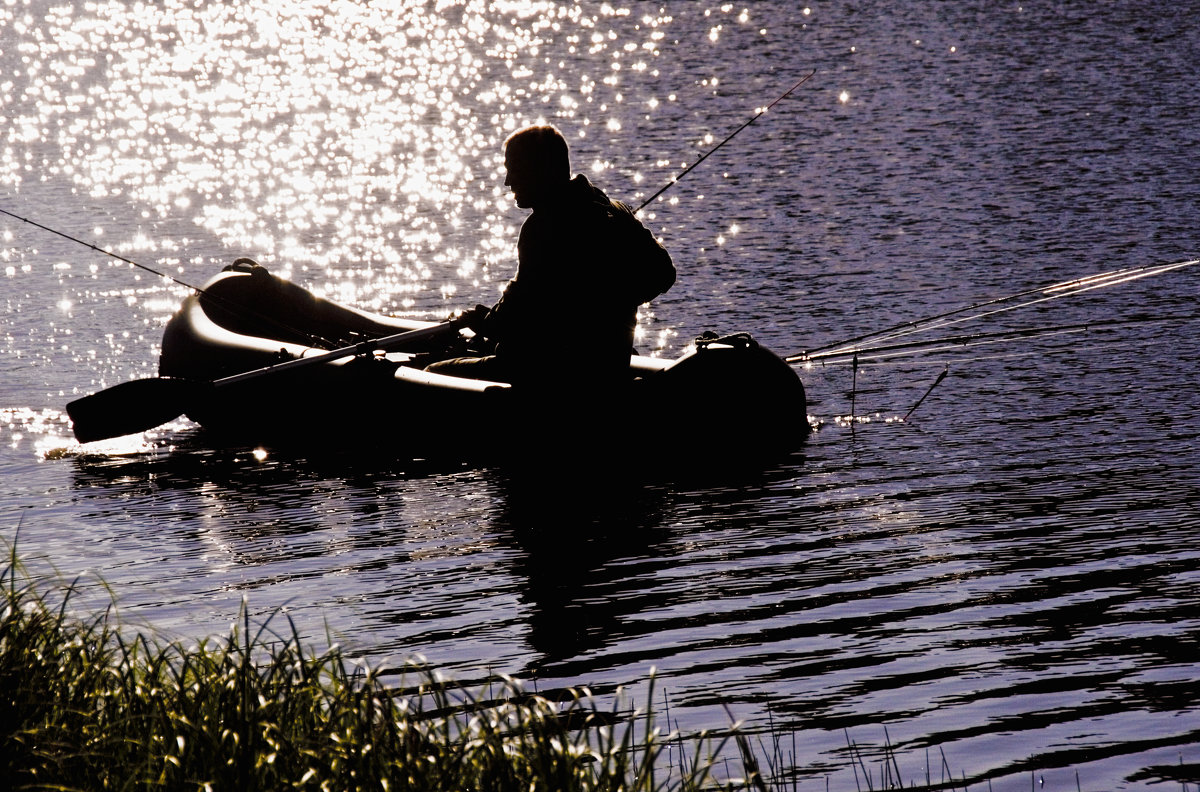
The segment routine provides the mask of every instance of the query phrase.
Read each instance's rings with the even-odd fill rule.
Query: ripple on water
[[[183,421],[108,448],[71,444],[62,406],[74,396],[154,372],[162,324],[188,289],[7,218],[0,222],[0,467],[6,484],[0,514],[40,570],[91,571],[86,595],[102,603],[108,581],[128,614],[182,635],[223,631],[247,598],[255,618],[286,610],[316,643],[329,636],[383,663],[417,651],[454,673],[517,672],[545,685],[635,683],[656,665],[673,722],[687,733],[745,716],[751,729],[794,735],[803,778],[850,785],[846,744],[893,745],[910,780],[921,776],[927,746],[976,784],[1025,789],[1031,767],[1053,787],[1116,788],[1172,778],[1196,764],[1196,603],[1200,595],[1195,451],[1199,426],[1194,267],[940,328],[944,335],[1120,320],[1079,334],[937,349],[923,355],[803,369],[815,432],[801,452],[764,471],[608,487],[589,482],[552,494],[502,471],[212,448]],[[191,6],[172,1],[152,6],[0,5],[1,190],[24,214],[188,282],[201,282],[235,256],[249,255],[325,294],[369,308],[431,318],[493,297],[511,273],[520,213],[503,190],[500,143],[513,128],[545,118],[568,131],[576,169],[635,205],[814,66],[818,75],[662,196],[643,215],[680,266],[679,284],[640,315],[643,351],[674,355],[702,330],[750,330],[770,347],[788,353],[973,304],[1086,274],[1192,259],[1197,215],[1195,19],[1182,4],[1029,5],[871,3],[623,6],[605,3],[379,7],[345,2]],[[947,365],[950,373],[906,423],[904,417]],[[655,450],[654,415],[636,452]],[[566,307],[547,332],[572,332]],[[737,422],[739,412],[714,404],[714,419]]]

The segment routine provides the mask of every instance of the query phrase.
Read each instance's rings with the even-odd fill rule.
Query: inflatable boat
[[[491,453],[579,454],[594,458],[618,450],[687,456],[789,450],[802,441],[809,429],[804,388],[793,368],[745,334],[701,336],[687,353],[673,360],[631,354],[628,387],[602,396],[555,385],[551,373],[546,388],[524,388],[506,383],[444,375],[423,370],[435,360],[479,353],[471,333],[452,322],[433,323],[373,314],[318,297],[247,259],[239,259],[187,299],[165,327],[157,380],[134,381],[124,386],[153,385],[164,392],[162,423],[182,412],[209,432],[237,442],[276,445],[362,447],[404,458],[468,457]],[[81,440],[81,424],[101,424],[107,436],[159,420],[131,407],[126,426],[113,428],[111,414],[120,394],[100,393],[69,405]],[[547,372],[554,372],[556,361],[546,360]]]

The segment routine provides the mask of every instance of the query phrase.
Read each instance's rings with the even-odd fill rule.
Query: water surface
[[[128,618],[186,637],[224,631],[243,603],[263,618],[283,607],[315,643],[331,637],[376,664],[397,665],[414,652],[463,679],[510,672],[544,686],[633,684],[636,699],[653,667],[673,725],[688,733],[727,724],[726,706],[753,729],[793,735],[801,786],[852,787],[846,744],[893,745],[907,783],[925,778],[926,748],[976,785],[1025,790],[1033,774],[1059,789],[1128,789],[1163,780],[1200,782],[1197,651],[1200,592],[1196,267],[946,327],[945,334],[1122,320],[1089,332],[803,370],[815,432],[800,451],[774,464],[610,483],[572,476],[572,459],[552,489],[508,469],[214,448],[184,420],[135,439],[85,448],[72,445],[62,406],[75,396],[154,372],[162,327],[187,288],[8,217],[0,221],[4,345],[0,354],[0,525],[35,567],[105,580]],[[82,5],[31,1],[0,6],[0,207],[196,285],[242,254],[321,293],[374,310],[430,319],[495,297],[512,271],[522,215],[503,190],[501,141],[524,123],[553,121],[569,136],[575,169],[635,206],[814,68],[816,76],[647,208],[644,218],[674,254],[681,280],[640,315],[642,352],[673,357],[701,332],[747,330],[784,355],[1090,273],[1198,258],[1196,18],[1186,4],[1159,2],[630,4],[237,4]],[[547,332],[572,333],[568,294],[560,317],[547,317]],[[660,452],[651,415],[635,456]],[[902,418],[948,365],[950,373],[906,423]],[[737,421],[737,409],[714,403],[714,419]],[[466,415],[484,432],[501,417]]]

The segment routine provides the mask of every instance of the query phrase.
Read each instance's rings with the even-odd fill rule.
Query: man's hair
[[[506,156],[523,167],[532,169],[549,181],[570,180],[570,167],[568,147],[565,137],[554,127],[549,125],[526,127],[512,134],[504,143]]]

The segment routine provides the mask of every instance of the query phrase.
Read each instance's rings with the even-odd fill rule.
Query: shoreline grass
[[[655,729],[653,711],[628,714],[600,710],[583,688],[552,699],[526,693],[515,679],[500,678],[475,694],[445,683],[431,669],[413,664],[398,690],[333,647],[319,654],[305,649],[289,619],[289,633],[280,637],[267,624],[252,626],[246,610],[227,636],[190,645],[124,633],[111,608],[87,620],[68,614],[75,583],[40,588],[22,569],[12,548],[0,578],[4,601],[0,625],[0,774],[11,789],[364,790],[692,790],[717,787],[700,744],[686,770],[664,772],[661,757],[670,740]]]
[[[228,635],[191,644],[160,640],[121,626],[112,603],[98,615],[82,618],[71,613],[79,582],[39,583],[19,563],[14,543],[0,572],[0,779],[12,790],[312,790],[511,791],[627,790],[637,792],[798,789],[794,749],[785,756],[778,735],[755,746],[738,726],[690,737],[661,732],[653,705],[653,677],[644,708],[633,710],[619,689],[609,710],[601,708],[587,688],[570,688],[543,695],[527,692],[519,681],[501,675],[468,689],[415,662],[398,669],[369,669],[334,647],[319,653],[305,647],[289,617],[285,634],[251,622],[246,607]],[[856,788],[905,788],[892,750],[870,760],[847,737]],[[958,789],[951,773],[920,788]],[[667,726],[671,711],[664,695]]]

